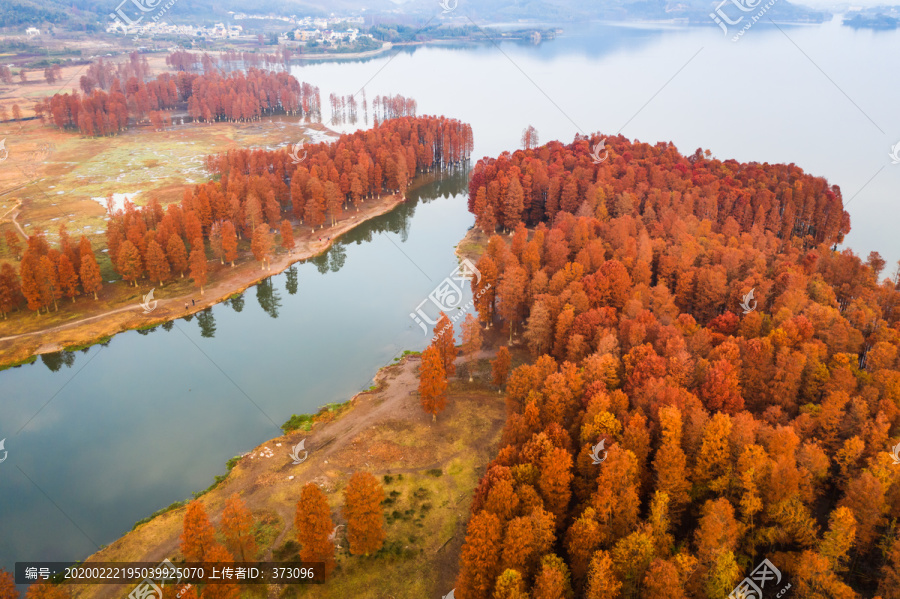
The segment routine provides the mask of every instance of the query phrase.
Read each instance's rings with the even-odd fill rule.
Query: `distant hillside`
[[[179,17],[200,18],[208,21],[223,20],[229,17],[229,11],[251,14],[271,14],[281,16],[326,16],[332,13],[345,14],[360,12],[367,7],[371,12],[390,13],[397,6],[389,0],[330,0],[324,8],[322,2],[314,0],[259,0],[251,3],[246,0],[178,0],[169,12],[174,21]],[[115,10],[121,0],[0,0],[0,28],[16,27],[39,24],[54,24],[75,26],[87,23],[105,24],[109,14]],[[149,6],[160,6],[164,3],[157,0],[142,0]]]
[[[860,13],[856,13],[852,16],[847,16],[843,19],[842,24],[856,29],[860,28],[881,30],[893,30],[900,27],[900,19],[895,16],[886,15],[879,11],[867,11]]]
[[[482,23],[530,20],[549,22],[581,21],[585,19],[629,20],[651,20],[686,19],[692,22],[712,24],[709,14],[717,4],[711,0],[609,0],[599,3],[570,0],[480,0],[476,2],[461,0],[457,15],[465,14]],[[256,0],[252,3],[242,0],[185,0],[177,2],[169,12],[170,18],[177,22],[180,18],[196,18],[206,22],[227,19],[230,11],[251,15],[308,16],[325,16],[331,14],[365,14],[387,18],[428,19],[441,13],[437,0],[414,0],[398,3],[387,0],[330,0],[325,7],[319,0]],[[43,23],[64,24],[70,26],[105,23],[117,0],[1,0],[0,5],[0,28]],[[768,11],[767,16],[785,21],[821,22],[830,15],[780,0]],[[155,5],[159,0],[142,0]]]
[[[719,3],[707,0],[609,0],[602,2],[584,2],[580,0],[525,0],[517,2],[506,0],[481,0],[464,4],[461,0],[459,12],[481,20],[494,22],[527,19],[550,21],[581,21],[586,19],[627,20],[666,20],[679,18],[713,25],[709,15]],[[766,14],[774,18],[789,21],[820,22],[829,17],[828,13],[814,10],[783,0],[779,0]],[[412,0],[401,6],[405,13],[435,14],[435,0]]]

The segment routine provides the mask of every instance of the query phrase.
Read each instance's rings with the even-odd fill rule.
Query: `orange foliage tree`
[[[192,250],[190,254],[190,268],[191,278],[200,290],[201,295],[203,295],[203,287],[206,283],[208,279],[207,274],[207,262],[204,248],[202,242],[198,242]]]
[[[462,599],[483,599],[489,597],[494,586],[494,582],[499,573],[500,552],[501,546],[498,542],[502,534],[501,522],[496,516],[488,512],[481,512],[471,517],[468,524],[465,543],[460,558],[460,568],[456,584],[455,595]]]
[[[296,506],[295,525],[297,532],[297,540],[300,547],[300,560],[306,562],[320,562],[325,565],[321,575],[325,580],[329,577],[335,566],[335,546],[329,536],[332,532],[334,526],[330,513],[327,498],[318,486],[312,483],[308,483],[302,488],[300,498]]]
[[[15,586],[15,581],[12,574],[4,570],[0,569],[0,599],[19,599],[19,593]]]
[[[442,311],[433,332],[434,338],[432,345],[437,349],[440,356],[445,374],[448,378],[455,375],[455,361],[458,351],[455,342],[453,324],[447,315]]]
[[[201,502],[193,499],[188,505],[183,518],[183,530],[180,538],[181,544],[181,552],[187,562],[199,562],[208,561],[214,547],[218,546],[215,536],[215,531]]]
[[[501,346],[498,351],[495,359],[491,362],[492,368],[493,384],[502,387],[506,384],[507,379],[511,362],[511,356],[507,347],[505,346]]]
[[[430,345],[422,354],[422,360],[419,386],[418,390],[421,404],[425,412],[431,414],[435,422],[436,414],[444,410],[446,406],[446,392],[448,384],[439,351],[434,345]]]
[[[343,513],[347,521],[347,535],[350,552],[355,555],[368,555],[380,549],[386,537],[384,529],[384,518],[381,506],[384,496],[384,491],[382,486],[372,474],[367,472],[357,472],[352,475],[348,484],[343,493],[344,499]]]
[[[221,530],[224,537],[226,547],[237,562],[255,561],[258,550],[254,533],[254,520],[252,515],[243,500],[234,493],[226,502],[222,517]]]
[[[477,355],[481,348],[483,341],[481,326],[477,319],[472,314],[468,314],[465,319],[462,326],[463,331],[462,342],[462,352],[466,359],[466,365],[469,378],[469,382],[473,382],[473,372],[475,364],[477,360]]]

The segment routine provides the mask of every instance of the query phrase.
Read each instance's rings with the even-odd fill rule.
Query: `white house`
[[[33,27],[30,27],[26,29],[26,34],[29,38],[39,36],[41,31],[37,28]]]

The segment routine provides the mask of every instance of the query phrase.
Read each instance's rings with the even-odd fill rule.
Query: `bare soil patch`
[[[215,525],[219,523],[225,500],[234,492],[243,498],[255,515],[262,559],[295,559],[293,516],[301,488],[308,482],[319,484],[328,495],[334,521],[341,524],[342,491],[354,471],[368,470],[384,481],[387,540],[383,551],[368,558],[349,555],[342,529],[338,536],[338,567],[328,584],[266,589],[268,597],[314,597],[326,599],[352,597],[411,599],[444,596],[454,587],[459,549],[463,540],[473,491],[488,462],[496,453],[505,416],[504,401],[488,383],[491,371],[486,360],[479,361],[475,382],[452,381],[447,408],[434,423],[420,408],[417,396],[419,357],[409,356],[379,372],[378,379],[384,382],[377,390],[358,394],[351,400],[352,407],[333,420],[315,424],[310,432],[299,431],[263,443],[241,459],[222,483],[201,498]],[[184,507],[166,513],[135,529],[86,561],[179,561],[179,538]],[[69,587],[77,599],[101,599],[126,596],[131,588],[107,585]],[[294,466],[288,452],[303,438],[311,455],[304,463]]]

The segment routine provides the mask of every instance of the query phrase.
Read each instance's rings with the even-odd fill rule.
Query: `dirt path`
[[[107,317],[111,315],[140,308],[140,306],[127,306],[109,312],[75,321],[62,325],[46,329],[4,337],[0,338],[0,341],[7,341],[37,335],[43,335],[60,331],[99,319]]]
[[[7,211],[0,219],[0,223],[7,221],[11,222],[25,239],[28,237],[21,225],[17,220],[18,210],[22,205],[22,201],[20,198],[14,206]],[[8,190],[8,192],[13,191],[18,188],[12,190]],[[11,217],[7,218],[10,214],[12,213]]]
[[[377,583],[388,587],[395,599],[443,596],[453,586],[459,549],[463,539],[470,497],[487,462],[495,455],[505,417],[505,406],[495,390],[486,385],[490,369],[483,361],[475,383],[452,381],[446,409],[435,422],[421,409],[417,396],[419,356],[408,356],[396,364],[381,369],[375,378],[379,388],[353,396],[350,408],[334,420],[317,424],[309,431],[298,431],[263,443],[240,460],[223,483],[200,499],[214,524],[218,526],[226,498],[238,493],[257,518],[264,514],[277,515],[280,522],[262,558],[272,561],[272,552],[294,538],[293,519],[301,489],[308,481],[319,485],[328,496],[335,524],[343,524],[340,493],[353,471],[369,471],[381,480],[386,473],[395,479],[389,486],[385,480],[386,491],[398,491],[396,507],[384,507],[386,515],[392,509],[402,510],[416,489],[430,493],[429,508],[417,522],[396,521],[387,527],[388,540],[410,545],[409,534],[419,538],[414,556],[376,560],[350,556],[344,548],[338,552],[339,576],[315,590],[314,597],[328,599],[350,596],[387,597],[373,587],[369,593],[350,595],[351,590]],[[179,559],[179,540],[184,507],[155,518],[88,558],[87,562],[160,561],[164,558]],[[131,589],[110,585],[75,585],[71,589],[77,599],[101,599],[126,596]],[[310,457],[300,465],[294,465],[289,450],[303,438]],[[337,539],[346,548],[343,528]],[[444,476],[427,474],[437,468]],[[426,584],[427,592],[411,583]],[[402,589],[395,588],[398,580],[405,581]]]

